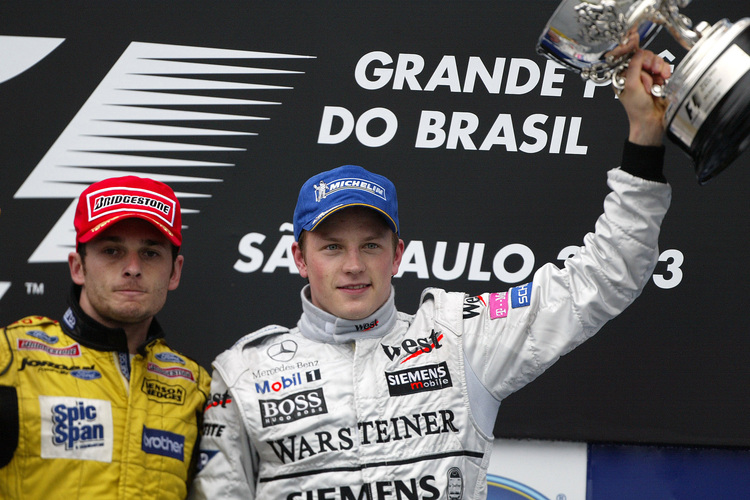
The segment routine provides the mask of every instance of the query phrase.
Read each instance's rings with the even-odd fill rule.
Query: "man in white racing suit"
[[[301,189],[294,217],[295,242],[291,248],[301,276],[310,282],[301,292],[303,313],[295,329],[272,325],[244,337],[215,359],[212,392],[205,411],[200,470],[194,482],[194,498],[244,498],[296,500],[485,499],[493,425],[501,400],[533,380],[555,361],[594,334],[638,296],[651,275],[659,254],[657,244],[660,225],[669,205],[670,189],[662,175],[663,104],[646,92],[653,81],[669,77],[669,67],[651,52],[639,50],[629,65],[626,88],[620,97],[630,120],[630,132],[621,167],[608,172],[609,193],[594,233],[586,236],[583,247],[560,268],[548,263],[537,271],[530,282],[503,292],[472,296],[435,289],[425,289],[415,316],[396,311],[391,280],[398,270],[405,246],[400,238],[395,188],[388,179],[352,165],[314,175]]]

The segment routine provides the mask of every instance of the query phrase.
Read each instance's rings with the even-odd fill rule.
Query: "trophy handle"
[[[692,22],[690,18],[680,13],[679,9],[683,8],[689,4],[691,0],[663,0],[653,14],[653,21],[666,27],[675,40],[688,51],[701,39],[701,22],[695,31],[692,28]]]

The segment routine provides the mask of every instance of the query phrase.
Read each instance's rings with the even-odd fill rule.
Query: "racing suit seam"
[[[13,363],[14,357],[14,351],[10,343],[7,332],[7,327],[3,328],[3,332],[6,343],[8,347],[9,357],[7,366],[0,371],[0,376],[5,375],[8,370],[9,370]]]

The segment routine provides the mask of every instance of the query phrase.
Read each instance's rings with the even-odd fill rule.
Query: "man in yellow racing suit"
[[[97,182],[82,192],[76,213],[77,251],[70,254],[69,262],[73,284],[66,313],[59,322],[39,315],[22,319],[5,328],[0,340],[0,499],[67,498],[145,498],[183,499],[195,469],[200,425],[210,382],[207,372],[194,361],[168,347],[154,315],[163,307],[168,291],[177,288],[184,258],[178,253],[181,242],[181,218],[179,202],[170,187],[153,180],[130,176]]]

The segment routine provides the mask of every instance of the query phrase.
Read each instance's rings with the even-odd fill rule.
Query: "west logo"
[[[409,339],[404,340],[400,346],[394,347],[380,344],[388,358],[392,361],[401,356],[402,350],[407,356],[399,363],[403,363],[421,354],[430,352],[434,349],[438,349],[443,346],[438,342],[444,337],[441,333],[432,330],[430,336],[425,338]]]
[[[377,319],[376,319],[371,322],[359,325],[355,325],[356,331],[367,331],[377,326],[379,323]]]
[[[463,319],[469,319],[479,315],[481,313],[475,310],[485,305],[483,300],[481,296],[475,297],[467,297],[464,302],[463,313]]]
[[[219,407],[224,408],[230,403],[232,402],[231,395],[227,392],[222,394],[218,393],[211,394],[206,403],[204,410],[204,412],[211,408]]]

